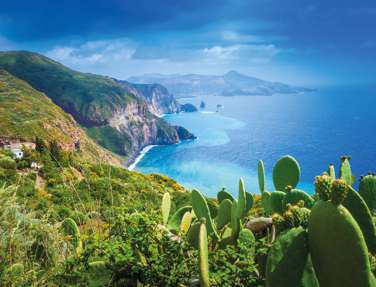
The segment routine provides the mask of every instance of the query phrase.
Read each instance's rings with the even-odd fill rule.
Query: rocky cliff
[[[173,144],[185,139],[180,136],[176,128],[157,116],[162,113],[179,111],[179,106],[173,97],[165,88],[159,85],[134,85],[103,76],[78,72],[70,69],[57,62],[39,54],[28,52],[0,52],[0,67],[31,85],[35,89],[42,92],[65,111],[73,116],[77,122],[83,126],[90,137],[105,148],[131,159],[146,145],[157,144]]]
[[[117,81],[122,85],[126,91],[139,97],[143,99],[148,103],[149,109],[151,112],[157,115],[180,112],[181,108],[180,104],[176,100],[172,94],[163,86],[158,84],[135,84],[125,81]]]

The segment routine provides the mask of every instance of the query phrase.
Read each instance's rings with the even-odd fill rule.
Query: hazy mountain
[[[157,74],[148,74],[130,77],[129,81],[142,84],[152,84],[157,83],[166,87],[176,97],[185,97],[205,95],[213,95],[232,96],[236,95],[259,96],[270,96],[274,94],[290,94],[311,91],[310,89],[298,87],[276,82],[267,81],[241,74],[235,71],[231,71],[223,75],[208,75],[188,74],[184,75],[178,74],[167,75]]]

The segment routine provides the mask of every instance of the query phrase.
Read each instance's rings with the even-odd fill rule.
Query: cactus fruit
[[[315,179],[315,191],[318,196],[322,201],[326,201],[330,199],[331,195],[331,188],[333,180],[332,179],[328,174],[324,173],[320,176],[316,176]]]
[[[163,223],[165,225],[167,225],[170,211],[171,207],[171,198],[169,193],[167,192],[163,195],[161,209],[162,213]]]
[[[295,188],[299,181],[300,177],[300,167],[296,159],[291,156],[287,155],[279,159],[275,165],[273,169],[273,182],[276,190],[283,191],[289,184],[293,188]]]
[[[284,208],[283,204],[285,196],[285,193],[281,191],[275,191],[271,193],[270,192],[269,204],[271,212],[272,213],[277,213],[282,214],[284,210]]]
[[[221,203],[223,200],[228,199],[232,202],[234,199],[232,195],[225,190],[225,188],[222,189],[222,190],[217,193],[217,198],[219,203]]]
[[[266,192],[265,175],[264,165],[262,160],[259,160],[258,163],[258,177],[259,189],[261,193],[261,194],[265,192]]]
[[[342,203],[351,214],[358,224],[362,231],[369,250],[372,254],[376,254],[376,231],[375,226],[373,222],[371,213],[362,197],[350,186],[348,186],[348,193],[346,197]]]
[[[266,287],[282,287],[301,286],[302,279],[308,256],[308,251],[307,232],[301,227],[291,229],[280,235],[271,248],[267,259],[266,276]]]
[[[332,164],[330,164],[328,168],[328,174],[332,180],[335,180],[336,178],[334,165]]]
[[[209,270],[208,249],[208,243],[206,225],[205,223],[206,219],[202,218],[200,223],[199,232],[199,238],[198,242],[199,248],[198,247],[199,253],[199,260],[200,282],[200,286],[203,287],[208,287],[210,286],[209,277]]]
[[[302,226],[303,228],[307,228],[310,214],[310,210],[302,206],[296,205],[289,205],[287,210],[283,215],[284,218],[287,226],[289,228]]]
[[[190,212],[192,208],[191,206],[184,206],[180,208],[173,214],[173,215],[168,222],[167,227],[170,231],[179,231],[182,220],[183,217],[186,212]]]
[[[62,227],[64,231],[65,234],[71,236],[71,242],[77,254],[80,254],[82,251],[82,244],[80,232],[76,223],[73,219],[69,218],[66,218],[62,223]]]
[[[373,277],[371,273],[367,247],[362,233],[357,223],[348,210],[341,205],[336,205],[329,201],[318,201],[312,209],[308,227],[309,241],[309,246],[312,262],[319,282],[321,287],[350,287],[354,286],[361,287],[366,287],[374,286]]]
[[[192,219],[192,213],[189,211],[188,211],[183,215],[180,226],[180,231],[184,234],[186,234],[188,231],[191,225]]]
[[[304,202],[304,206],[309,209],[314,205],[314,199],[304,191],[297,189],[293,189],[287,188],[286,191],[283,202],[284,209],[286,210],[287,203],[288,204],[295,205],[300,201],[302,200]]]
[[[237,205],[236,216],[240,219],[242,218],[244,213],[245,213],[246,207],[246,193],[243,179],[241,178],[240,177],[239,184],[238,198]]]
[[[349,187],[347,183],[342,179],[338,179],[333,181],[331,189],[331,202],[338,205],[341,204],[346,197],[348,192]]]
[[[366,203],[372,214],[376,212],[376,176],[370,173],[370,174],[361,178],[359,185],[359,193],[362,197]]]
[[[220,203],[217,217],[216,218],[216,225],[218,229],[221,229],[227,224],[231,221],[231,215],[232,203],[229,199],[225,199]]]
[[[219,238],[211,216],[210,213],[206,200],[203,195],[199,191],[194,189],[193,191],[192,189],[192,206],[195,213],[198,219],[205,218],[206,220],[206,224],[207,232],[212,236],[217,239]]]
[[[354,178],[352,174],[351,169],[350,162],[349,162],[351,158],[347,156],[342,156],[341,159],[340,174],[340,178],[344,180],[348,185],[352,185],[354,181]]]

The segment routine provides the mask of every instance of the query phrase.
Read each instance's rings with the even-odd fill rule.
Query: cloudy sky
[[[0,10],[0,50],[30,50],[42,53],[77,70],[108,75],[122,79],[145,73],[187,73],[220,74],[234,70],[265,79],[312,86],[344,84],[375,84],[376,66],[376,0],[370,0],[238,0],[109,0],[105,1],[91,0],[65,0],[59,1],[37,0],[14,1],[1,1]]]

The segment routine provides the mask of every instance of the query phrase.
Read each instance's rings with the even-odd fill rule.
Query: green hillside
[[[36,136],[40,137],[47,142],[55,140],[62,146],[72,149],[75,142],[80,141],[83,156],[89,159],[94,160],[100,159],[108,162],[119,163],[119,160],[113,155],[99,146],[90,139],[70,115],[66,113],[43,94],[37,91],[25,82],[13,76],[4,70],[0,70],[0,138],[15,138],[27,141],[34,141]]]
[[[108,118],[114,110],[124,106],[131,101],[139,100],[134,96],[125,92],[121,85],[108,77],[91,74],[77,72],[68,68],[63,65],[44,56],[35,53],[23,51],[24,52],[0,52],[0,68],[6,70],[17,77],[27,82],[36,89],[43,92],[62,108],[72,114],[79,123],[86,125],[96,125],[105,123]]]
[[[86,73],[77,72],[40,54],[24,51],[16,51],[12,52],[0,52],[0,68],[7,71],[16,77],[23,80],[35,89],[42,92],[65,111],[73,116],[78,123],[86,128],[87,134],[97,143],[117,154],[132,159],[145,145],[156,144],[173,144],[179,142],[179,136],[176,129],[151,113],[147,103],[142,99],[126,91],[122,84],[112,78]]]

